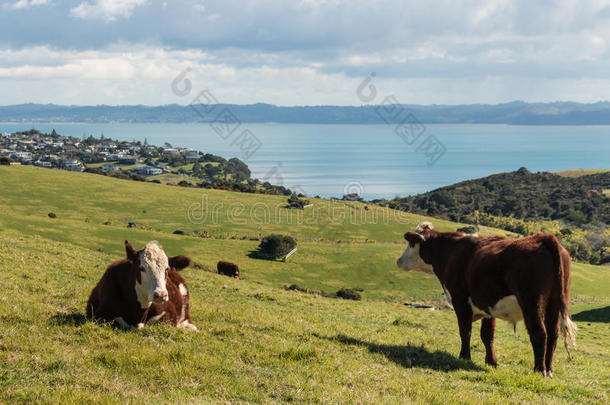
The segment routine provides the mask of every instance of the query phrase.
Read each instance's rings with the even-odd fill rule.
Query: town
[[[12,133],[0,133],[0,165],[32,165],[40,167],[100,174],[127,179],[179,185],[189,187],[215,188],[257,193],[291,195],[290,189],[251,178],[251,173],[247,165],[237,158],[226,159],[220,156],[182,147],[174,147],[167,143],[163,147],[150,144],[146,141],[120,141],[105,137],[102,133],[99,138],[92,136],[80,138],[60,135],[53,129],[51,133],[44,133],[36,129]]]
[[[166,165],[161,164],[160,159],[169,162],[176,158],[182,157],[185,163],[199,161],[200,153],[189,148],[161,148],[147,143],[118,141],[102,137],[98,138],[91,136],[84,139],[59,135],[55,130],[50,134],[46,134],[34,129],[27,131],[0,134],[0,156],[11,165],[30,164],[35,166],[83,172],[88,168],[97,168],[104,172],[112,172],[122,170],[129,171],[144,176],[153,176],[174,171]]]

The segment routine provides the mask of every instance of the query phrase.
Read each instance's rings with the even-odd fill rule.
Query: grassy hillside
[[[312,200],[319,213],[311,222],[288,216],[284,198],[212,190],[190,189],[114,179],[100,176],[26,167],[0,167],[0,269],[3,275],[0,290],[0,402],[133,402],[176,403],[222,401],[356,403],[471,403],[476,402],[605,403],[609,400],[610,362],[609,344],[610,268],[575,263],[572,278],[571,311],[580,328],[575,362],[568,363],[564,349],[557,349],[554,380],[544,379],[532,373],[533,357],[526,332],[521,324],[515,337],[509,325],[499,322],[497,344],[500,367],[495,371],[484,366],[484,348],[473,330],[473,363],[458,361],[459,339],[454,313],[447,309],[432,311],[407,308],[402,304],[411,300],[441,305],[442,290],[433,276],[398,271],[393,261],[403,251],[402,233],[426,218],[442,230],[453,230],[462,225],[404,213],[387,214],[388,221],[373,222],[374,209],[390,210],[358,203]],[[202,330],[196,335],[159,324],[134,334],[83,321],[84,306],[89,293],[108,263],[124,255],[122,241],[127,237],[138,247],[151,239],[159,240],[169,254],[189,254],[201,268],[182,272],[191,290],[194,323]],[[273,232],[290,233],[299,239],[298,252],[285,263],[254,259],[247,255],[259,245],[256,236]],[[348,301],[283,290],[282,286],[294,283],[311,289],[333,292],[343,287],[363,288],[363,301]],[[201,202],[204,195],[209,206],[224,204],[216,219],[194,224],[187,218],[188,206]],[[245,279],[235,280],[208,272],[219,259],[239,262]],[[361,223],[336,213],[341,211],[362,213]],[[260,221],[256,209],[271,212],[270,221]],[[171,234],[178,228],[191,235]],[[206,237],[195,236],[192,231],[206,232]],[[127,222],[138,222],[138,227],[127,228]],[[485,233],[500,232],[486,227]]]
[[[565,170],[557,172],[554,173],[556,174],[565,177],[579,177],[591,174],[605,173],[609,171],[610,171],[610,169],[572,169],[568,170]]]
[[[580,312],[578,350],[572,363],[561,348],[556,354],[555,379],[545,379],[531,372],[532,356],[529,342],[522,325],[515,337],[507,324],[499,323],[497,345],[499,369],[484,367],[484,349],[473,332],[473,364],[455,359],[460,342],[453,312],[410,309],[401,304],[375,301],[352,302],[281,290],[193,269],[183,271],[191,289],[193,318],[201,333],[190,333],[158,324],[136,333],[118,331],[106,326],[83,321],[83,309],[87,296],[104,266],[117,256],[62,242],[57,242],[4,229],[0,234],[0,261],[4,273],[0,291],[0,402],[23,403],[41,402],[60,403],[102,402],[175,403],[221,401],[355,403],[502,403],[508,401],[527,403],[607,403],[610,387],[609,324],[593,321],[596,311]],[[606,309],[610,302],[604,297]]]

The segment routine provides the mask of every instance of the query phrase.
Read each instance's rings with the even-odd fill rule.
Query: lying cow
[[[217,264],[217,268],[218,274],[226,275],[226,276],[238,278],[238,280],[240,275],[239,273],[239,269],[238,265],[230,262],[223,261],[219,261]]]
[[[421,223],[415,232],[407,232],[404,237],[410,244],[396,263],[400,269],[417,270],[436,275],[456,313],[462,343],[460,358],[471,360],[470,343],[472,323],[482,318],[481,337],[486,349],[486,363],[495,367],[497,363],[493,345],[496,318],[504,319],[514,324],[523,318],[529,334],[534,353],[534,370],[552,378],[552,360],[560,328],[569,354],[569,345],[574,345],[576,325],[572,322],[567,308],[570,276],[570,255],[552,234],[538,234],[518,239],[510,239],[498,236],[486,237],[435,231],[430,223]]]
[[[125,243],[127,258],[112,263],[107,269],[101,279],[92,291],[86,309],[87,318],[113,322],[126,329],[140,329],[149,321],[166,321],[173,325],[196,331],[198,329],[191,323],[188,287],[177,271],[189,266],[191,260],[185,256],[168,257],[157,242],[149,242],[142,250],[136,251],[126,239]]]

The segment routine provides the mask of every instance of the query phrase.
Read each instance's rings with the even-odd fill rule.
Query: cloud
[[[289,2],[280,0],[75,0],[70,2],[53,2],[53,7],[29,7],[25,12],[0,12],[0,82],[9,83],[12,79],[25,87],[28,80],[40,87],[32,87],[32,94],[68,97],[51,87],[73,75],[84,91],[80,96],[70,95],[76,102],[95,103],[97,95],[107,103],[105,92],[92,90],[102,84],[115,90],[117,99],[153,104],[170,101],[171,93],[166,95],[167,83],[187,64],[193,67],[192,78],[216,89],[231,103],[262,101],[281,104],[357,104],[351,90],[362,78],[374,71],[380,86],[406,103],[495,102],[515,99],[532,100],[573,97],[577,102],[610,98],[610,0],[485,0],[436,0],[432,3],[415,0],[307,0]],[[0,99],[10,99],[14,93],[7,84],[0,93]],[[32,6],[36,0],[18,2]],[[117,85],[109,83],[114,74]]]
[[[116,20],[119,18],[127,18],[131,16],[135,8],[144,4],[148,1],[146,0],[95,0],[91,2],[84,2],[69,10],[71,16],[83,19],[100,19],[106,22],[111,22]]]
[[[25,9],[30,8],[36,6],[48,4],[50,3],[50,0],[20,0],[10,5],[12,9]]]

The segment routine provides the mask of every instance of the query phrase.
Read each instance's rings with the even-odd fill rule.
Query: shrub
[[[284,256],[294,249],[296,246],[296,241],[291,236],[285,235],[276,234],[272,234],[267,236],[263,238],[259,245],[259,252],[264,256],[270,258],[276,259]]]
[[[300,199],[296,194],[292,194],[288,199],[288,208],[304,209],[305,206],[309,204],[309,201]]]
[[[102,170],[99,168],[95,168],[87,167],[84,171],[84,172],[89,173],[91,173],[99,175],[106,175],[106,173]]]
[[[0,157],[0,165],[10,165],[11,161],[11,159],[7,157]]]
[[[473,234],[477,232],[478,231],[478,227],[471,225],[467,225],[469,226],[462,227],[457,229],[457,232],[461,232],[467,234]]]
[[[353,289],[345,288],[341,288],[343,289],[338,290],[336,294],[339,298],[354,300],[361,300],[361,296],[359,292],[358,292]]]
[[[52,212],[50,212],[49,214],[48,212],[48,217],[51,218],[56,218],[56,214]]]

